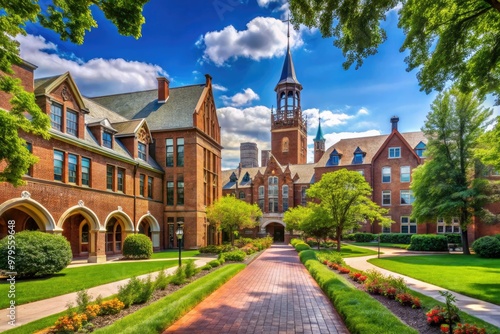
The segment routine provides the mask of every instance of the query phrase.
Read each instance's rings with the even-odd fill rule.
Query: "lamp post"
[[[176,233],[176,235],[178,239],[179,255],[179,268],[181,265],[181,241],[184,233],[183,230],[182,225],[179,224]]]

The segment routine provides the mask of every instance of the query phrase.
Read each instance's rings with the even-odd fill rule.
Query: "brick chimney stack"
[[[392,126],[392,131],[396,131],[398,130],[398,126],[399,118],[400,117],[394,116],[390,119]]]
[[[157,77],[158,85],[158,102],[161,103],[165,103],[169,96],[169,82],[167,78],[165,77]]]

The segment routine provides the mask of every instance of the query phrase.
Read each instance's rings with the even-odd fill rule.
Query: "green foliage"
[[[184,266],[179,266],[178,268],[172,277],[170,282],[175,285],[181,285],[185,283],[186,283],[186,276],[184,268]]]
[[[380,234],[380,242],[383,243],[405,244],[410,244],[412,235],[407,233],[384,233]]]
[[[207,263],[207,265],[208,265],[212,268],[214,268],[219,266],[222,264],[217,260],[213,260]]]
[[[461,245],[462,240],[461,239],[461,235],[456,233],[449,233],[447,234],[443,234],[446,236],[447,240],[448,243],[451,244]]]
[[[40,277],[54,274],[60,271],[70,264],[72,257],[71,247],[68,241],[61,235],[50,234],[38,231],[23,231],[15,234],[15,268],[11,268],[9,264],[9,240],[12,240],[12,236],[7,236],[0,240],[0,269],[7,271],[16,271],[18,278]]]
[[[208,271],[212,269],[212,266],[209,264],[207,264],[203,266],[199,269],[206,271]]]
[[[370,242],[376,240],[376,235],[371,233],[365,233],[357,232],[359,233],[354,233],[354,241],[359,242]]]
[[[143,234],[131,234],[126,237],[123,244],[123,254],[125,258],[130,259],[147,259],[152,257],[153,251],[153,247],[152,242],[149,237]]]
[[[314,251],[304,251],[299,254],[300,259],[321,288],[332,302],[335,308],[339,313],[343,319],[350,333],[383,333],[392,334],[417,333],[415,330],[402,323],[394,314],[373,298],[364,292],[358,290],[342,277],[330,270],[325,266],[318,262]]]
[[[411,242],[408,249],[416,251],[448,251],[448,245],[447,238],[443,235],[435,235],[425,234],[421,235],[417,234],[413,234],[411,238]]]
[[[222,253],[218,255],[218,258],[217,258],[221,265],[225,263],[226,260],[224,255],[226,254],[224,253]]]
[[[219,254],[221,253],[230,251],[234,249],[234,247],[228,244],[223,244],[225,245],[209,245],[204,247],[200,247],[199,250],[200,253]]]
[[[476,254],[477,254],[481,257],[486,258],[500,258],[500,239],[492,236],[487,236],[476,239],[472,245],[472,248]]]
[[[304,250],[310,250],[311,248],[307,243],[299,239],[294,239],[293,245],[297,252],[299,252],[299,253]]]
[[[478,140],[479,144],[474,153],[476,157],[480,159],[482,163],[486,166],[490,166],[496,170],[500,172],[500,141],[497,139],[500,138],[500,115],[496,119],[496,123],[494,127],[488,131],[483,134]]]
[[[231,237],[231,245],[234,245],[234,236],[240,229],[249,228],[258,226],[260,217],[262,217],[262,212],[257,204],[249,204],[236,198],[235,196],[228,195],[220,198],[207,208],[207,218],[210,223],[215,225],[220,230],[227,232]]]
[[[193,260],[188,260],[185,266],[185,272],[186,278],[190,278],[196,274],[197,272],[197,270]]]
[[[145,279],[141,280],[134,276],[129,281],[126,285],[119,287],[118,298],[125,306],[127,308],[133,304],[140,304],[144,303],[150,299],[154,291],[155,287],[155,282],[152,280],[150,275]]]
[[[99,304],[100,308],[99,315],[107,315],[118,314],[121,310],[125,308],[125,304],[117,298],[115,298],[110,300],[104,301]]]
[[[224,254],[224,260],[227,261],[231,261],[240,262],[244,261],[246,257],[246,253],[240,250],[237,250],[225,253]]]
[[[1,6],[0,25],[2,34],[0,36],[0,90],[11,95],[10,103],[12,107],[10,111],[0,110],[0,160],[8,164],[0,174],[0,182],[8,182],[15,186],[23,185],[22,176],[26,174],[28,168],[39,160],[25,148],[25,141],[19,137],[19,129],[25,132],[41,135],[44,139],[49,139],[50,119],[39,107],[36,103],[34,94],[26,91],[19,80],[8,76],[13,74],[12,64],[22,64],[19,55],[19,43],[14,39],[18,34],[26,35],[26,23],[39,23],[46,28],[50,29],[60,36],[62,40],[69,40],[74,43],[82,44],[85,33],[97,25],[92,16],[91,7],[101,9],[106,17],[116,25],[120,34],[133,36],[137,38],[141,35],[141,25],[145,22],[142,13],[142,9],[147,0],[129,1],[77,1],[61,0],[49,2],[34,0],[19,0],[17,1],[2,1]]]
[[[367,221],[372,222],[376,220],[382,225],[390,224],[391,220],[386,217],[388,210],[383,209],[371,200],[372,190],[370,186],[363,177],[357,171],[349,171],[345,169],[340,170],[328,173],[322,175],[321,180],[313,184],[307,191],[307,196],[319,202],[321,222],[323,222],[323,215],[329,216],[324,220],[329,222],[330,230],[334,231],[337,238],[337,250],[340,251],[341,243],[341,237],[345,229],[349,229],[358,226],[360,222]]]
[[[448,291],[437,291],[439,292],[441,296],[445,298],[445,304],[444,311],[442,314],[446,323],[451,324],[460,321],[459,312],[459,308],[455,305],[456,301],[456,300],[455,296]]]
[[[162,269],[158,274],[155,280],[155,289],[161,290],[165,290],[168,285],[170,282],[170,276],[167,276],[165,272],[166,271]]]
[[[412,217],[421,223],[442,218],[448,221],[455,217],[459,219],[462,231],[463,247],[464,253],[468,254],[467,228],[473,215],[482,216],[488,211],[483,206],[492,199],[488,195],[488,181],[479,177],[474,177],[474,170],[476,162],[473,155],[474,150],[477,145],[477,139],[483,132],[488,123],[487,120],[492,111],[481,106],[483,100],[475,97],[473,93],[462,93],[458,88],[453,88],[443,93],[439,94],[433,103],[422,131],[428,139],[426,152],[429,158],[425,163],[414,170],[411,187],[415,197],[412,213]]]
[[[88,305],[92,302],[92,298],[88,293],[88,291],[84,289],[85,290],[81,290],[77,293],[77,297],[76,301],[79,314],[80,313],[84,313]]]
[[[355,63],[357,69],[362,65],[364,58],[376,54],[379,46],[387,37],[383,26],[387,16],[399,14],[399,27],[403,29],[406,37],[399,51],[410,51],[405,59],[408,71],[419,69],[417,76],[422,90],[428,93],[433,89],[442,90],[449,81],[458,82],[462,88],[471,88],[478,89],[481,95],[492,93],[499,97],[500,77],[500,46],[498,42],[500,27],[499,13],[500,7],[497,1],[462,0],[458,2],[450,0],[411,0],[402,2],[395,0],[371,0],[354,2],[347,0],[290,0],[290,7],[295,25],[304,24],[310,28],[317,27],[325,38],[334,37],[333,44],[341,50],[345,58],[343,66],[345,70]]]

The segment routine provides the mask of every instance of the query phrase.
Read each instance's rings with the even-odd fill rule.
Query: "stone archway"
[[[158,222],[154,216],[149,213],[140,218],[136,228],[136,232],[147,235],[152,241],[153,245],[153,249],[158,250],[160,249],[160,226]]]
[[[273,241],[277,243],[281,243],[285,242],[285,225],[283,222],[275,221],[269,221],[267,222],[261,226],[261,230],[264,229],[266,233],[266,235],[270,235],[273,239]]]
[[[122,252],[123,242],[128,234],[134,233],[134,226],[129,216],[121,210],[117,210],[109,214],[106,220],[105,226],[104,243],[104,248],[107,255],[121,254]]]

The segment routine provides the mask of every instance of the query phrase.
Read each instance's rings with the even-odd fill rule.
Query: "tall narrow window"
[[[82,185],[86,186],[90,186],[90,159],[88,158],[82,157],[81,174],[81,181]]]
[[[66,115],[66,133],[71,135],[73,136],[77,136],[78,134],[78,117],[77,113],[73,111],[67,110]]]
[[[401,167],[400,168],[400,182],[410,182],[410,166],[403,166]]]
[[[171,167],[174,166],[174,154],[173,139],[169,138],[170,139],[166,139],[166,165],[167,167]]]
[[[125,170],[120,168],[118,168],[117,173],[117,191],[124,192],[125,184],[124,186],[125,178]]]
[[[278,212],[278,177],[274,176],[272,176],[268,178],[268,208],[269,212]]]
[[[174,182],[172,181],[167,181],[167,205],[174,205]]]
[[[153,198],[153,177],[148,176],[148,198]]]
[[[177,143],[176,141],[177,147],[177,166],[184,166],[184,138],[177,138]]]
[[[258,203],[259,207],[263,212],[264,210],[264,203],[265,197],[264,199],[265,194],[265,190],[264,186],[259,186],[258,191]]]
[[[138,157],[143,160],[145,161],[147,157],[146,152],[146,145],[140,142],[138,144]]]
[[[177,180],[177,205],[184,205],[184,184],[183,175],[178,175]]]
[[[389,190],[384,190],[382,193],[382,206],[391,205],[391,191]]]
[[[145,191],[145,176],[144,174],[140,174],[140,187],[139,185],[140,191],[140,196],[144,197]]]
[[[62,131],[62,105],[60,105],[56,103],[52,103],[51,108],[51,125],[53,129],[60,131]]]
[[[288,202],[289,193],[289,189],[288,185],[283,185],[282,190],[282,198],[283,208],[283,212],[287,211],[289,207]]]
[[[108,132],[104,131],[102,135],[102,144],[103,146],[108,148],[112,148],[112,134]]]
[[[391,167],[383,167],[382,170],[382,182],[385,183],[390,183],[391,181]]]
[[[68,182],[72,183],[76,183],[77,177],[77,170],[78,158],[76,155],[70,154],[68,156]]]
[[[304,206],[307,204],[306,197],[306,193],[307,187],[302,187],[301,192],[301,205]]]
[[[63,181],[63,177],[64,157],[64,152],[54,150],[54,180],[59,181]]]
[[[114,176],[114,167],[108,165],[106,169],[106,186],[107,190],[113,190]]]
[[[32,143],[28,142],[26,142],[26,146],[27,150],[31,153],[33,153],[33,148]],[[28,170],[26,175],[31,176],[33,176],[33,166],[30,166]]]

